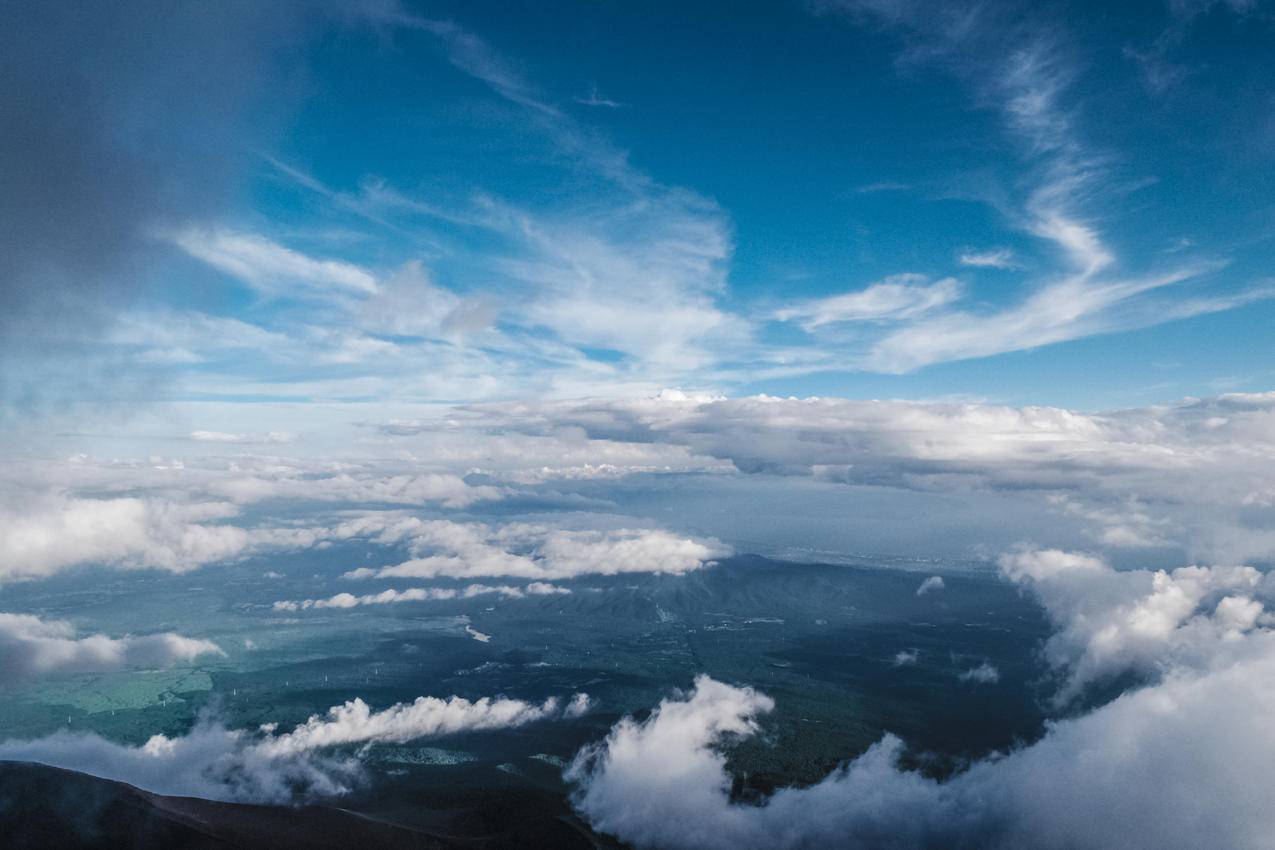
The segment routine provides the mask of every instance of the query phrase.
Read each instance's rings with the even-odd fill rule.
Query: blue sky
[[[984,558],[1027,538],[1057,546],[1102,544],[1111,558],[1270,558],[1271,495],[1264,480],[1275,363],[1268,330],[1275,315],[1270,72],[1271,10],[1249,3],[1146,3],[1111,9],[1072,4],[841,2],[636,7],[624,4],[424,4],[370,0],[361,4],[194,5],[155,15],[136,5],[106,13],[53,5],[28,8],[5,47],[2,86],[24,110],[21,132],[0,148],[10,228],[0,233],[0,405],[14,518],[29,514],[25,493],[46,492],[31,540],[58,541],[46,524],[107,507],[138,518],[138,537],[212,539],[197,563],[242,551],[253,538],[220,539],[230,526],[273,519],[257,503],[409,505],[436,512],[579,513],[566,524],[591,528],[626,515],[753,550],[808,548]],[[1183,483],[1209,473],[1231,482],[1183,502]],[[137,495],[186,505],[153,522]],[[82,563],[81,556],[43,554],[39,564]],[[176,554],[150,555],[142,563],[186,563]]]
[[[952,6],[939,13],[905,2],[632,6],[620,4],[369,4],[329,15],[256,14],[253,42],[207,59],[256,69],[230,93],[214,71],[186,94],[175,81],[159,99],[123,86],[104,129],[114,145],[153,167],[146,179],[182,187],[163,171],[221,169],[216,203],[195,203],[203,189],[135,214],[128,251],[140,259],[107,275],[127,279],[78,345],[147,379],[129,392],[147,403],[222,402],[224,418],[259,419],[251,402],[353,402],[374,407],[547,397],[636,397],[670,387],[725,393],[993,401],[1104,410],[1225,391],[1266,389],[1272,381],[1272,158],[1275,111],[1268,89],[1271,14],[1248,3]],[[41,391],[63,381],[71,398],[94,393],[56,369]],[[200,104],[226,101],[215,125]]]

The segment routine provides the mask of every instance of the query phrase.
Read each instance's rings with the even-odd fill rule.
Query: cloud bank
[[[1047,542],[1075,550],[1091,542],[1112,553],[1179,549],[1185,559],[1208,563],[1264,562],[1275,558],[1275,394],[1234,394],[1096,414],[1054,407],[758,396],[734,398],[670,391],[648,398],[505,403],[439,410],[432,418],[368,423],[381,452],[431,458],[425,461],[307,459],[245,456],[227,459],[19,462],[0,471],[0,531],[11,544],[0,556],[0,578],[42,577],[79,564],[182,570],[265,551],[288,550],[361,537],[386,545],[407,544],[413,557],[383,575],[478,577],[504,575],[543,581],[612,569],[681,572],[722,556],[728,546],[720,541],[641,527],[646,521],[623,521],[629,530],[552,529],[546,522],[493,524],[418,517],[412,527],[386,508],[409,507],[439,513],[530,498],[580,499],[592,482],[671,474],[712,475],[723,487],[742,474],[951,495],[949,504],[1012,493],[1016,502],[1068,537]],[[311,514],[281,523],[241,516],[280,509]]]
[[[272,608],[278,611],[294,611],[314,609],[345,609],[361,606],[391,604],[404,602],[467,599],[494,593],[504,598],[522,598],[527,596],[562,595],[571,593],[571,589],[544,582],[532,582],[523,587],[504,585],[499,586],[472,584],[460,589],[450,588],[410,588],[403,590],[388,589],[379,593],[356,596],[349,593],[340,593],[324,599],[284,600],[274,602]]]
[[[543,434],[571,428],[614,442],[678,446],[693,455],[715,458],[746,474],[805,476],[825,481],[943,493],[1011,492],[1038,499],[1041,510],[1082,523],[1093,540],[1118,549],[1181,546],[1189,558],[1215,562],[1239,562],[1275,558],[1275,536],[1266,528],[1275,518],[1275,393],[1235,394],[1101,413],[1038,406],[1016,407],[988,404],[759,396],[728,398],[671,393],[647,399],[552,401],[471,407],[491,423],[516,432]]]
[[[78,637],[74,626],[66,621],[46,620],[27,614],[0,613],[0,681],[11,682],[43,674],[97,672],[139,667],[167,667],[208,655],[225,656],[224,650],[211,641],[186,637],[172,632],[114,638],[101,634]]]
[[[1084,717],[1052,723],[1042,741],[999,758],[981,761],[944,783],[897,767],[904,743],[890,735],[812,787],[780,789],[759,806],[733,802],[721,747],[735,737],[753,735],[774,701],[759,692],[700,677],[688,697],[663,701],[647,721],[621,720],[604,742],[582,751],[568,770],[578,811],[596,828],[642,848],[999,848],[1181,850],[1206,846],[1264,848],[1275,821],[1265,798],[1265,773],[1275,750],[1275,738],[1266,719],[1275,707],[1275,642],[1263,635],[1250,657],[1226,669],[1172,677],[1157,686],[1125,695]]]
[[[1116,571],[1093,556],[1023,548],[1001,558],[1002,571],[1038,596],[1058,630],[1043,648],[1048,662],[1066,675],[1058,697],[1063,703],[1120,673],[1139,673],[1143,684],[1080,716],[1051,721],[1042,739],[1004,754],[992,755],[941,782],[899,766],[906,744],[891,734],[813,786],[780,788],[758,804],[734,802],[723,748],[742,737],[758,735],[775,701],[754,690],[699,676],[691,693],[664,700],[644,722],[624,717],[603,741],[580,750],[567,772],[576,808],[595,828],[642,848],[795,848],[828,846],[874,848],[1126,848],[1265,847],[1275,826],[1275,814],[1265,802],[1266,770],[1275,753],[1275,735],[1266,719],[1275,708],[1275,633],[1259,599],[1265,577],[1248,567],[1184,567],[1173,571]],[[1000,673],[986,663],[961,675],[972,684],[994,685]],[[915,663],[915,652],[899,652],[895,666]]]
[[[93,734],[61,731],[38,740],[0,742],[0,759],[35,761],[129,783],[156,793],[255,803],[286,803],[345,794],[364,778],[358,753],[338,755],[327,752],[333,748],[379,744],[400,744],[421,738],[512,728],[550,719],[579,717],[589,709],[589,697],[578,693],[564,706],[553,697],[539,704],[501,697],[472,701],[456,696],[445,699],[423,697],[375,712],[360,698],[329,709],[325,715],[315,715],[290,731],[276,735],[273,723],[256,732],[228,729],[214,718],[203,716],[188,734],[172,738],[158,733],[141,746],[120,745]]]
[[[1273,623],[1260,598],[1268,592],[1264,574],[1250,567],[1188,566],[1171,570],[1115,570],[1094,556],[1059,551],[1023,549],[1003,555],[998,561],[1005,576],[1029,589],[1039,600],[1058,631],[1045,644],[1045,659],[1056,669],[1066,672],[1066,681],[1058,696],[1060,702],[1076,697],[1089,685],[1111,680],[1124,673],[1134,673],[1148,679],[1182,667],[1207,668],[1248,650],[1245,636]]]
[[[416,557],[396,565],[380,568],[359,568],[345,574],[345,578],[414,578],[507,576],[545,581],[593,574],[608,575],[639,572],[680,574],[697,569],[731,553],[730,548],[715,539],[696,540],[658,529],[566,530],[542,524],[516,523],[497,528],[475,523],[407,518],[386,527],[376,539],[405,543]]]

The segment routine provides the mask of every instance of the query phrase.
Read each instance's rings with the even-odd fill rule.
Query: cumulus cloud
[[[626,716],[605,740],[581,750],[567,772],[577,810],[596,828],[642,848],[929,847],[1009,848],[1026,846],[1072,850],[1122,848],[1265,847],[1275,818],[1263,801],[1265,768],[1275,753],[1275,736],[1265,719],[1275,707],[1275,633],[1260,597],[1269,590],[1263,574],[1249,567],[1189,566],[1171,570],[1115,570],[1096,555],[1021,547],[999,558],[1003,575],[1038,597],[1057,630],[1043,648],[1048,663],[1065,675],[1057,696],[1060,704],[1123,673],[1140,675],[1121,695],[1085,714],[1048,722],[1042,739],[978,761],[942,782],[900,766],[906,743],[890,734],[810,787],[782,787],[757,804],[733,801],[725,752],[738,738],[756,735],[775,702],[752,688],[733,686],[700,676],[691,693],[664,700],[644,722]],[[975,685],[998,682],[1000,672],[987,661],[959,675]],[[895,665],[915,663],[915,650],[897,654]]]
[[[921,596],[934,591],[942,591],[945,587],[944,579],[940,576],[930,576],[923,580],[914,593],[918,596]]]
[[[533,582],[523,587],[504,585],[497,586],[478,584],[471,584],[461,589],[447,588],[411,588],[403,590],[388,589],[376,594],[355,595],[342,592],[325,599],[285,600],[273,602],[273,610],[290,611],[331,608],[344,609],[367,605],[378,605],[404,602],[466,599],[489,594],[497,594],[506,598],[520,598],[530,595],[554,595],[571,594],[571,589],[544,582]]]
[[[158,733],[141,746],[118,744],[94,734],[61,732],[37,740],[0,742],[0,759],[35,761],[126,782],[156,793],[258,803],[289,803],[304,799],[342,795],[363,778],[359,748],[374,744],[400,744],[419,739],[469,732],[514,728],[540,721],[581,716],[590,707],[587,695],[577,694],[564,707],[554,697],[538,704],[503,697],[469,700],[456,696],[445,699],[423,697],[374,712],[362,699],[355,699],[316,715],[289,731],[277,734],[273,723],[255,731],[228,729],[213,717],[203,716],[188,734],[172,738]],[[346,747],[346,754],[333,754],[332,749]]]
[[[100,634],[79,637],[72,623],[58,620],[46,620],[30,614],[0,613],[0,679],[9,682],[43,674],[109,671],[135,667],[167,667],[207,655],[225,656],[223,650],[211,641],[187,637],[171,632],[115,638]]]
[[[179,571],[241,554],[252,544],[248,531],[219,521],[235,517],[239,511],[231,504],[213,502],[190,504],[142,498],[88,499],[62,498],[0,508],[0,535],[6,542],[5,552],[0,557],[0,577],[17,578],[43,576],[75,564],[96,563],[133,568],[158,568]]]
[[[541,524],[513,523],[496,529],[477,523],[406,518],[384,529],[377,539],[405,542],[415,557],[399,564],[377,569],[361,568],[346,573],[346,578],[407,577],[413,578],[507,576],[541,580],[561,579],[590,574],[610,575],[633,572],[666,573],[679,574],[694,570],[730,553],[731,549],[715,539],[696,540],[658,529],[567,530]]]
[[[1062,702],[1080,695],[1086,686],[1129,672],[1151,678],[1179,668],[1206,669],[1244,650],[1244,635],[1265,628],[1269,620],[1260,598],[1264,574],[1247,566],[1186,566],[1171,570],[1115,570],[1095,556],[1052,550],[1019,549],[998,559],[1002,573],[1030,590],[1038,598],[1058,631],[1045,644],[1045,658],[1067,677],[1058,697]]]
[[[373,711],[363,700],[357,699],[330,708],[326,715],[315,715],[291,731],[280,735],[269,735],[257,745],[265,755],[289,755],[338,745],[359,744],[370,742],[399,744],[423,737],[434,737],[462,732],[512,728],[562,715],[559,699],[550,698],[540,704],[505,698],[482,698],[474,702],[454,696],[447,699],[420,696],[413,703],[400,703],[378,712]],[[569,705],[574,705],[584,695],[577,695]]]
[[[1275,826],[1275,816],[1265,801],[1267,767],[1275,756],[1275,738],[1266,719],[1275,708],[1275,646],[1270,635],[1261,635],[1238,664],[1203,673],[1185,673],[1143,690],[1129,693],[1083,717],[1053,722],[1041,740],[998,758],[982,760],[943,783],[897,766],[904,742],[890,735],[813,786],[781,788],[759,805],[734,802],[722,747],[741,736],[755,735],[774,702],[759,692],[700,677],[685,698],[664,700],[646,721],[623,718],[604,741],[580,751],[568,771],[577,810],[596,828],[642,848],[778,848],[833,846],[853,848],[997,848],[1183,850],[1205,846],[1263,848]]]
[[[1022,547],[1012,552],[1004,554],[997,560],[1001,571],[1009,578],[1015,581],[1042,581],[1067,571],[1083,571],[1091,573],[1101,573],[1109,569],[1105,562],[1095,555],[1051,549],[1033,549],[1029,547]]]
[[[979,684],[994,684],[1000,681],[1000,671],[989,662],[985,661],[977,666],[966,670],[960,674],[959,679],[964,682]]]
[[[457,590],[443,588],[412,588],[405,590],[388,589],[379,593],[358,596],[348,593],[339,593],[327,598],[298,600],[282,600],[274,602],[272,606],[274,610],[294,612],[299,610],[320,609],[346,609],[364,605],[377,605],[416,601],[447,599],[454,599],[459,595]]]

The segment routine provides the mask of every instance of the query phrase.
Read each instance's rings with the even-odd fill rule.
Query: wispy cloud
[[[275,431],[262,434],[236,433],[206,430],[197,430],[190,433],[190,439],[199,442],[217,443],[241,445],[287,443],[294,441],[294,435],[287,432]]]
[[[960,283],[951,277],[932,282],[922,274],[898,274],[875,283],[860,291],[814,300],[784,308],[775,313],[775,318],[781,321],[796,321],[809,332],[826,325],[849,322],[900,321],[914,318],[947,305],[958,299],[962,293]]]
[[[979,268],[1014,269],[1019,268],[1019,264],[1012,249],[1006,248],[999,248],[982,251],[968,249],[960,252],[957,257],[957,261],[964,266]]]
[[[591,88],[589,94],[584,96],[578,96],[573,99],[575,103],[586,106],[595,107],[601,107],[613,109],[624,107],[627,104],[602,96],[599,91],[598,87],[595,83]]]
[[[316,294],[341,293],[373,294],[377,289],[375,277],[365,269],[341,260],[317,260],[256,234],[189,228],[173,234],[171,238],[174,243],[192,256],[218,268],[270,296],[285,297],[292,295],[290,285],[301,285]]]
[[[1019,263],[1010,249],[960,252],[956,260],[964,266],[984,268],[1021,268],[1029,274],[1028,291],[1018,299],[1000,297],[977,310],[952,307],[946,310],[927,310],[912,321],[865,344],[861,335],[840,355],[842,368],[901,374],[937,363],[992,356],[1229,309],[1271,295],[1263,286],[1234,288],[1226,294],[1199,299],[1167,287],[1200,280],[1224,264],[1185,258],[1175,266],[1162,270],[1138,273],[1120,269],[1119,259],[1092,220],[1110,198],[1110,154],[1093,148],[1077,128],[1078,106],[1071,91],[1084,69],[1066,43],[1066,29],[1039,21],[1025,12],[1002,13],[980,3],[935,14],[922,5],[909,2],[846,2],[823,4],[822,10],[838,9],[904,35],[907,63],[938,65],[966,83],[974,102],[1000,112],[1006,132],[1020,145],[1027,188],[1016,209],[1008,210],[1012,225],[1052,246],[1058,261],[1056,267],[1032,268]],[[819,322],[807,322],[807,330],[815,330]]]

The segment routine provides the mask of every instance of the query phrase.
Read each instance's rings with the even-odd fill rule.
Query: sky
[[[18,541],[0,576],[29,578],[90,564],[185,570],[260,551],[386,531],[394,510],[461,529],[429,550],[500,558],[592,533],[590,565],[616,545],[651,546],[641,564],[732,551],[833,558],[867,554],[990,562],[1020,543],[1089,551],[1125,567],[1272,561],[1275,280],[1271,276],[1275,110],[1266,82],[1275,16],[1260,3],[1171,1],[1110,8],[1028,3],[792,2],[640,8],[618,3],[432,4],[368,0],[358,3],[43,5],[9,10],[0,78],[14,129],[0,144],[4,251],[0,252],[0,524]],[[374,531],[351,531],[341,511],[381,512]]]
[[[615,3],[366,4],[176,5],[163,14],[61,6],[22,10],[6,45],[5,76],[20,130],[6,142],[6,329],[5,418],[37,435],[108,414],[110,436],[159,433],[138,417],[164,415],[197,430],[281,432],[294,426],[265,405],[356,404],[367,419],[388,419],[413,406],[534,398],[637,397],[671,388],[716,394],[981,401],[1102,411],[1271,385],[1272,132],[1268,10],[1249,3],[1136,3],[1114,10],[1062,4],[955,4],[938,13],[911,2],[704,4],[647,8]]]
[[[738,3],[225,2],[7,4],[0,12],[0,631],[0,680],[181,665],[227,653],[197,629],[110,628],[75,610],[76,591],[128,576],[209,571],[255,557],[338,558],[360,546],[370,554],[325,585],[273,602],[274,614],[561,594],[579,577],[708,570],[735,553],[946,572],[979,569],[1037,600],[1053,629],[1039,660],[1062,683],[1045,737],[940,784],[899,767],[900,741],[889,737],[813,786],[779,790],[767,808],[733,804],[719,744],[756,733],[775,701],[746,683],[701,678],[580,753],[568,773],[577,810],[593,825],[641,846],[822,846],[830,834],[895,835],[903,847],[1000,836],[1004,846],[1110,847],[1115,823],[1126,846],[1264,846],[1275,825],[1254,790],[1269,787],[1275,587],[1275,273],[1275,8],[1255,0],[1077,3],[802,0]],[[88,736],[0,742],[0,756],[119,766],[113,774],[189,794],[226,794],[187,753],[213,753],[247,783],[233,799],[278,800],[299,780],[339,793],[349,777],[315,753],[326,746],[570,720],[588,710],[588,697],[564,693],[547,702],[431,696],[386,708],[351,699],[289,732],[232,730],[208,722],[140,748]],[[5,589],[45,585],[59,612],[14,610]],[[1146,686],[1086,702],[1094,687],[1132,674]]]

